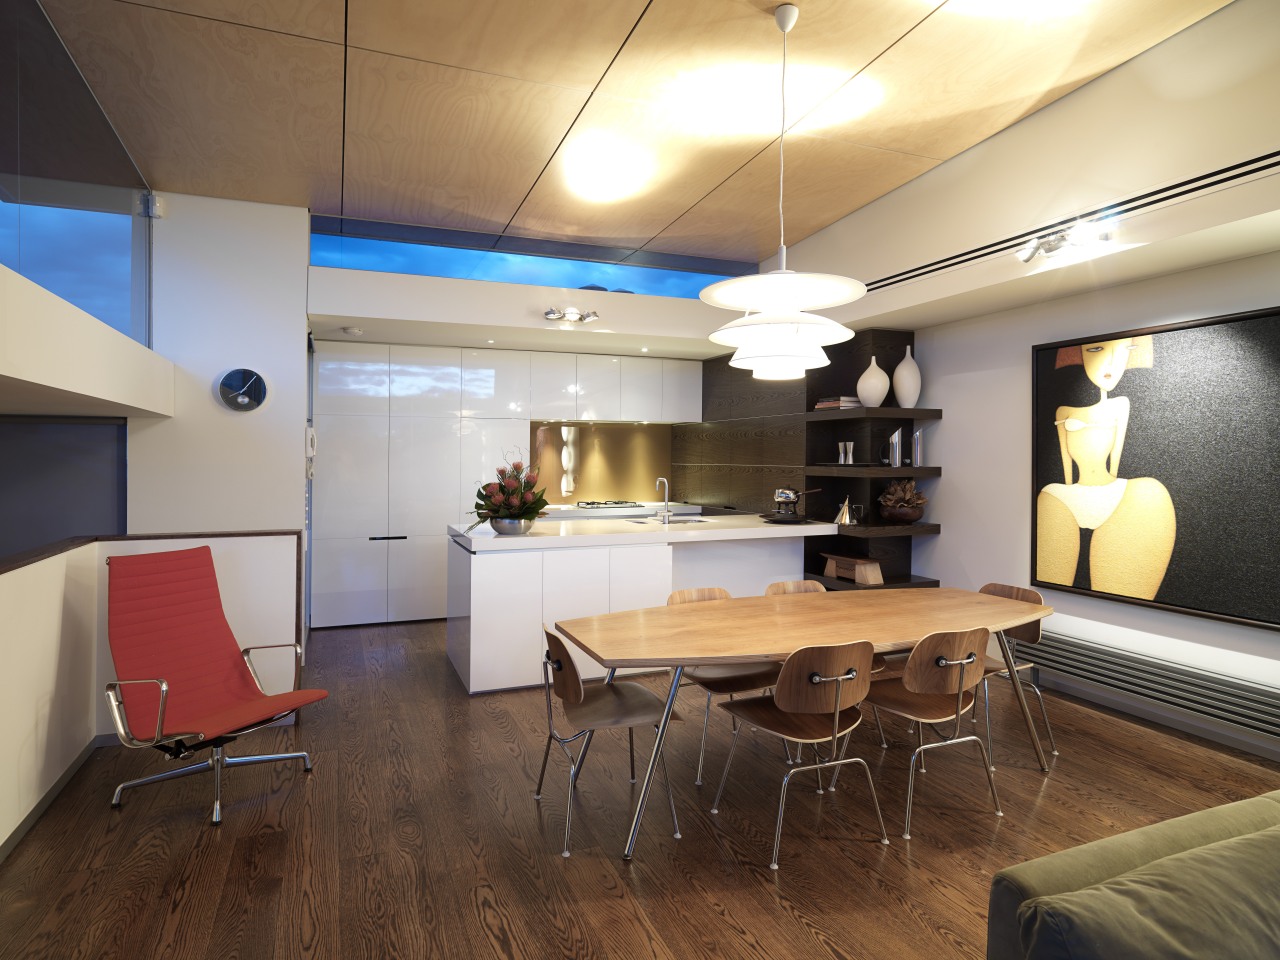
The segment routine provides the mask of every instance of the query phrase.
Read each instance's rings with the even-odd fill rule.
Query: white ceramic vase
[[[912,355],[912,348],[908,345],[905,357],[894,370],[892,382],[898,408],[913,408],[918,400],[921,388],[921,378],[919,368]]]
[[[877,364],[874,355],[869,366],[859,379],[856,386],[856,392],[859,400],[865,408],[876,407],[880,406],[888,392],[890,385],[890,378]]]

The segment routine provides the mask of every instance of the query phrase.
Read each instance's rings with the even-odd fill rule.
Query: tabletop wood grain
[[[557,629],[605,667],[667,666],[780,660],[799,647],[863,640],[871,641],[878,653],[909,649],[921,638],[936,631],[986,628],[994,632],[1051,615],[1052,607],[948,588],[922,590],[849,591],[738,598],[674,606],[638,609],[556,622]]]

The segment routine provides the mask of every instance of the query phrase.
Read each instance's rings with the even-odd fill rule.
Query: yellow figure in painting
[[[1152,601],[1165,576],[1176,538],[1176,517],[1173,502],[1164,484],[1153,478],[1121,479],[1119,472],[1131,412],[1129,397],[1109,397],[1127,368],[1152,366],[1152,337],[1139,336],[1059,349],[1057,368],[1081,364],[1090,381],[1102,391],[1098,402],[1086,407],[1058,406],[1055,421],[1066,482],[1046,484],[1037,498],[1037,576],[1041,581],[1071,585],[1079,561],[1082,529],[1092,529],[1089,557],[1090,586],[1092,590]]]

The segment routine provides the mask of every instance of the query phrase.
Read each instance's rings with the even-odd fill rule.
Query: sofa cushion
[[[1280,955],[1280,826],[1274,827],[1167,856],[1114,878],[1076,891],[1029,899],[1018,910],[1022,947],[1028,960],[1085,960],[1089,958],[1160,958],[1164,960],[1202,960],[1209,958],[1273,960]]]

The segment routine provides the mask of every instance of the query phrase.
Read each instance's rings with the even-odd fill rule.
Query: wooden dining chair
[[[1042,621],[1037,620],[1030,623],[1014,626],[1001,631],[1006,642],[1014,655],[1016,679],[1023,687],[1032,691],[1037,699],[1053,755],[1059,755],[1040,687],[1024,676],[1036,666],[1032,661],[1017,661],[1018,644],[1033,645],[1039,643],[1042,633]],[[1004,659],[986,656],[984,660],[984,674],[982,682],[982,699],[986,724],[988,753],[993,763],[992,743],[988,681],[993,676],[1006,676],[1013,682]],[[980,588],[979,592],[983,594],[1043,605],[1043,596],[1033,589],[998,583],[989,583]],[[973,722],[977,720],[975,711],[973,715]]]
[[[777,813],[771,869],[778,870],[778,859],[787,788],[793,775],[814,770],[818,779],[818,793],[823,793],[822,770],[832,770],[832,791],[836,772],[842,765],[857,764],[863,768],[881,831],[881,843],[889,843],[869,768],[862,758],[845,756],[850,732],[862,721],[858,705],[869,689],[873,645],[866,640],[835,645],[806,647],[794,652],[785,660],[772,693],[719,704],[737,720],[730,750],[711,813],[717,815],[739,736],[744,724],[796,744],[799,759],[783,777]],[[802,766],[804,745],[813,747],[814,763]]]
[[[796,580],[775,582],[768,585],[765,590],[765,596],[806,593],[822,593],[827,591],[822,583],[812,580]]]
[[[865,701],[872,706],[882,747],[888,747],[878,712],[883,709],[911,720],[918,729],[918,745],[911,757],[903,838],[909,839],[916,764],[924,771],[924,752],[974,741],[979,748],[997,816],[1003,816],[986,747],[981,738],[973,735],[961,736],[961,717],[973,707],[975,690],[984,675],[984,653],[990,635],[986,627],[971,630],[933,633],[920,640],[909,656],[901,678],[877,681],[871,685]],[[954,729],[939,742],[924,743],[924,726],[941,723],[954,720]]]
[[[534,799],[540,800],[552,742],[559,746],[569,762],[569,783],[564,841],[563,857],[570,857],[569,846],[574,798],[578,776],[596,730],[627,727],[631,766],[630,783],[636,783],[634,727],[647,725],[657,727],[665,708],[665,701],[647,688],[635,682],[617,681],[584,686],[574,661],[561,636],[543,625],[547,648],[543,661],[544,691],[546,700],[548,735]],[[552,694],[560,701],[565,719],[575,732],[563,737],[556,729],[552,706]],[[660,756],[663,777],[666,781],[675,837],[680,838],[676,809],[664,758]],[[582,739],[582,745],[576,759],[568,745]],[[671,720],[682,719],[674,711]]]
[[[731,699],[737,694],[760,690],[771,686],[775,683],[781,666],[779,662],[768,661],[753,663],[732,663],[694,666],[685,669],[683,675],[686,681],[705,691],[706,699],[695,784],[701,786],[710,714],[713,696],[727,696]],[[732,599],[729,592],[719,587],[686,588],[672,592],[667,599],[667,606],[696,602]]]

